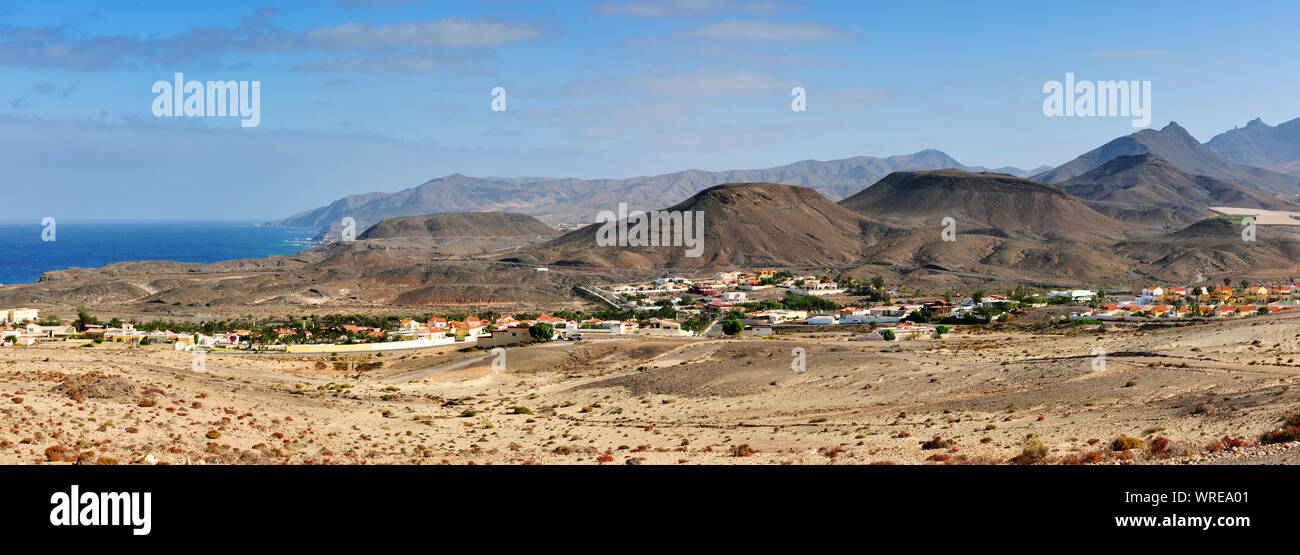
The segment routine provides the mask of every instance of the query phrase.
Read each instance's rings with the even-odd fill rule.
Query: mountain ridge
[[[1300,176],[1300,117],[1274,126],[1269,126],[1259,118],[1255,118],[1242,127],[1233,129],[1219,134],[1206,143],[1207,147],[1227,159],[1237,163],[1256,166],[1291,175]]]
[[[622,201],[634,209],[654,209],[686,199],[706,188],[720,184],[767,182],[811,187],[833,200],[844,198],[869,186],[892,171],[911,169],[937,169],[950,168],[985,171],[983,166],[966,166],[940,150],[926,149],[913,153],[882,158],[863,156],[823,161],[810,159],[763,169],[712,171],[693,169],[659,175],[614,179],[544,178],[477,178],[455,173],[392,193],[374,192],[344,197],[324,206],[304,211],[267,224],[321,229],[336,237],[342,218],[351,217],[363,228],[387,218],[446,212],[505,211],[525,213],[551,224],[562,222],[588,223],[598,211],[610,209]],[[1014,171],[1026,177],[1038,169],[997,168],[1002,173]]]
[[[1156,154],[1188,173],[1212,177],[1270,193],[1293,195],[1300,193],[1300,177],[1288,175],[1261,168],[1231,162],[1199,142],[1175,122],[1171,122],[1160,130],[1145,129],[1110,141],[1066,163],[1032,177],[1038,181],[1051,184],[1057,184],[1079,176],[1118,156],[1149,153]]]

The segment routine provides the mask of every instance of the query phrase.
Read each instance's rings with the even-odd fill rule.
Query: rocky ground
[[[1037,326],[1031,331],[961,329],[943,340],[890,343],[854,341],[848,332],[784,335],[768,339],[656,339],[633,337],[508,348],[502,361],[487,351],[426,350],[362,356],[209,353],[202,360],[158,346],[135,349],[76,341],[0,348],[0,463],[333,464],[1002,464],[1016,463],[1290,464],[1300,459],[1294,443],[1257,445],[1262,435],[1281,426],[1284,413],[1299,407],[1300,319],[1295,315],[1275,315],[1230,322],[1155,327],[1132,324],[1097,326]],[[1128,450],[1116,450],[1116,440],[1131,442]],[[805,365],[793,364],[801,351]]]

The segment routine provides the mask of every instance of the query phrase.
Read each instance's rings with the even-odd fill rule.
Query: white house
[[[728,291],[721,294],[722,300],[723,300],[729,303],[741,303],[746,301],[747,295],[744,291]]]
[[[1054,290],[1048,292],[1047,296],[1050,298],[1066,298],[1076,302],[1092,300],[1096,295],[1096,293],[1090,290],[1068,290],[1060,291]]]
[[[826,280],[817,280],[805,280],[801,286],[791,286],[788,291],[793,294],[820,296],[843,293],[847,290],[834,282]]]
[[[808,316],[808,311],[782,310],[767,310],[744,314],[748,318],[763,319],[767,320],[769,324],[776,324],[787,321],[806,319]]]

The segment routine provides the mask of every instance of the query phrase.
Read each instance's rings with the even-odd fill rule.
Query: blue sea
[[[35,282],[44,272],[72,267],[92,268],[115,262],[139,260],[170,260],[184,262],[205,262],[293,254],[311,247],[309,241],[317,232],[312,229],[258,226],[251,223],[95,223],[55,222],[53,241],[42,240],[44,228],[37,219],[30,224],[0,223],[0,284]]]

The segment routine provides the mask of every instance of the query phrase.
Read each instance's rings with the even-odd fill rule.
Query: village
[[[708,276],[681,276],[614,285],[592,291],[608,307],[591,313],[564,310],[553,314],[455,314],[414,317],[389,317],[364,321],[347,317],[253,322],[210,322],[198,327],[170,322],[100,322],[79,308],[79,319],[67,325],[52,315],[42,318],[37,308],[0,309],[0,345],[25,345],[72,338],[137,346],[171,344],[176,351],[207,350],[281,351],[291,353],[331,353],[406,350],[446,346],[491,348],[555,340],[579,341],[592,338],[635,335],[695,338],[737,336],[770,336],[779,331],[806,331],[819,328],[855,332],[851,340],[880,341],[940,339],[963,326],[989,324],[1054,304],[1078,308],[1054,319],[1065,322],[1204,320],[1247,317],[1300,308],[1300,284],[1263,286],[1242,280],[1235,289],[1227,279],[1224,286],[1146,286],[1123,301],[1123,291],[1100,292],[1086,289],[1040,291],[1022,287],[1000,294],[976,291],[961,297],[908,295],[887,287],[879,277],[864,281],[792,273],[774,269],[724,271]]]

